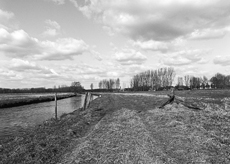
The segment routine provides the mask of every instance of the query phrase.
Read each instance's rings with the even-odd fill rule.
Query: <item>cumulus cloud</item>
[[[62,39],[58,39],[54,42],[50,41],[42,41],[40,45],[43,51],[42,50],[41,54],[36,55],[36,58],[42,60],[59,60],[72,59],[73,57],[74,56],[82,54],[87,51],[88,51],[89,47],[85,42],[81,40],[77,40],[72,38],[60,38]]]
[[[203,64],[208,61],[204,59],[204,56],[208,54],[209,51],[207,50],[201,50],[198,49],[194,50],[185,50],[176,52],[169,54],[165,55],[165,59],[164,57],[163,62],[165,65],[174,66],[179,66],[191,64],[197,63],[199,64]]]
[[[142,50],[146,50],[157,51],[166,52],[169,48],[169,44],[165,42],[150,40],[148,41],[143,41],[145,42],[138,41],[134,42],[133,45],[138,47],[142,49]]]
[[[74,4],[74,6],[78,8],[79,7],[77,1],[78,0],[69,0],[70,2]]]
[[[141,53],[137,51],[130,49],[123,49],[122,51],[118,52],[115,53],[115,58],[120,64],[125,65],[141,64],[143,64],[147,59],[147,57]]]
[[[58,74],[52,69],[50,69],[46,67],[35,64],[37,63],[30,62],[26,60],[18,59],[13,59],[12,58],[11,63],[9,67],[11,71],[12,70],[19,72],[30,72],[38,74],[39,73],[45,75],[43,74],[48,75],[53,75],[57,76]]]
[[[37,64],[33,62],[31,62],[27,60],[18,59],[14,58],[14,59],[7,61],[7,66],[6,64],[4,68],[0,68],[0,79],[2,79],[2,82],[8,83],[7,82],[14,84],[25,83],[29,82],[28,83],[28,84],[30,87],[34,84],[40,85],[45,81],[60,78],[60,75],[53,69],[40,65]]]
[[[56,29],[60,29],[61,28],[59,24],[55,21],[54,21],[47,19],[45,22],[46,24]]]
[[[15,80],[19,80],[23,79],[23,76],[22,75],[15,72],[11,70],[5,69],[1,69],[0,67],[0,78],[2,81],[3,82],[7,80],[11,80],[9,81]]]
[[[216,56],[213,61],[215,63],[213,64],[218,64],[224,66],[229,66],[230,64],[230,56]]]
[[[89,47],[83,40],[78,40],[71,38],[64,38],[58,39],[55,41],[40,41],[37,39],[29,36],[26,32],[22,30],[18,30],[11,33],[4,29],[0,29],[0,52],[2,52],[6,55],[10,57],[35,57],[36,59],[43,60],[59,60],[72,59],[74,56],[82,54],[88,51]]]
[[[44,36],[55,36],[59,34],[60,32],[61,26],[55,21],[49,20],[49,19],[45,21],[46,25],[47,25],[46,28],[46,29],[43,33]]]
[[[45,36],[54,36],[58,35],[58,33],[56,29],[53,29],[49,28],[47,29],[43,32],[44,37]]]
[[[13,26],[13,24],[11,24],[10,20],[14,17],[14,13],[7,11],[1,10],[0,8],[0,28],[9,29],[9,27]]]
[[[212,39],[216,39],[224,37],[230,30],[230,28],[228,27],[223,27],[225,28],[217,29],[211,29],[209,28],[200,30],[196,30],[189,35],[188,38],[188,39],[195,40],[201,40]]]
[[[51,1],[57,4],[57,5],[61,5],[65,4],[67,0],[49,0],[50,1]],[[78,6],[77,0],[69,0],[75,7],[79,7]],[[47,1],[48,1],[48,0],[47,0]]]
[[[25,31],[21,30],[19,30],[12,32],[11,33],[4,29],[0,29],[0,51],[7,55],[12,56],[21,56],[21,57],[30,55],[35,54],[39,52],[39,48],[38,44],[39,44],[38,40],[35,38],[30,37]]]
[[[50,0],[53,2],[59,5],[61,5],[65,4],[65,0]]]
[[[195,0],[188,0],[184,1],[180,0],[146,0],[142,1],[136,0],[124,0],[120,1],[108,0],[104,1],[96,0],[87,0],[86,5],[78,7],[78,8],[86,17],[91,18],[97,21],[119,33],[125,34],[135,40],[145,40],[168,41],[181,36],[187,36],[191,34],[193,38],[201,38],[205,39],[207,35],[214,32],[214,36],[208,38],[214,38],[225,35],[225,33],[219,33],[218,30],[230,26],[230,16],[230,1],[210,0],[203,1]]]
[[[0,21],[3,21],[8,20],[14,17],[14,13],[6,11],[0,9]]]

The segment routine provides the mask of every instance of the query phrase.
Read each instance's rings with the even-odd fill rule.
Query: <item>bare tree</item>
[[[169,67],[171,68],[161,68],[157,70],[150,70],[143,72],[140,73],[134,76],[133,77],[130,83],[130,84],[134,90],[147,90],[151,88],[152,89],[158,90],[161,87],[165,88],[172,85],[173,80],[175,76],[175,72],[173,68]]]
[[[178,77],[178,84],[176,85],[180,86],[183,86],[183,77]]]
[[[190,87],[190,76],[189,75],[185,75],[184,78],[185,86]]]
[[[119,89],[120,87],[120,79],[118,77],[115,82],[116,84],[116,89]]]

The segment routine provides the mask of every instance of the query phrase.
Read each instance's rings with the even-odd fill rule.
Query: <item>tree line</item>
[[[82,92],[84,91],[84,87],[82,86],[80,82],[72,82],[70,86],[64,85],[55,86],[52,88],[39,87],[37,88],[26,88],[18,89],[20,88],[15,89],[5,88],[0,88],[0,93],[44,93],[61,92],[65,93],[68,92],[74,92],[74,93],[78,92]]]
[[[99,85],[99,89],[105,89],[109,90],[116,89],[120,89],[120,79],[118,78],[116,79],[107,79],[109,80],[105,79],[104,79],[100,81],[99,82],[98,87]]]
[[[178,77],[176,88],[180,88],[183,87],[185,89],[199,89],[204,88],[202,89],[208,88],[212,87],[211,86],[209,81],[207,77],[205,76],[200,77],[196,77],[191,75],[186,75],[183,77]]]
[[[177,84],[177,86],[175,87],[179,88],[183,87],[189,89],[221,89],[230,88],[230,75],[224,75],[220,73],[216,73],[214,76],[209,79],[205,76],[200,77],[190,76],[192,75],[187,75],[183,77],[178,77]]]
[[[130,83],[132,90],[137,91],[145,91],[150,89],[155,90],[159,90],[162,88],[166,88],[171,87],[176,74],[174,68],[170,67],[164,67],[166,68],[162,68],[155,70],[148,70],[144,72],[142,72],[133,76]]]
[[[174,68],[170,67],[164,67],[166,68],[162,68],[155,70],[148,70],[137,74],[132,77],[130,82],[131,90],[136,91],[158,90],[168,89],[171,88],[176,74]],[[220,89],[229,88],[230,90],[230,75],[224,75],[220,73],[216,73],[214,76],[209,79],[205,76],[199,77],[190,75],[186,75],[182,77],[177,77],[176,89]]]

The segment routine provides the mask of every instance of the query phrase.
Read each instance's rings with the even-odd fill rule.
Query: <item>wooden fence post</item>
[[[91,97],[92,95],[89,91],[87,102],[87,106],[86,107],[88,108],[90,104],[91,100]]]
[[[88,91],[87,93],[86,91],[85,96],[83,109],[85,110],[86,109],[87,99],[88,95]]]
[[[88,91],[85,95],[84,104],[83,108],[84,110],[88,108],[90,104],[90,102],[94,99],[92,97],[93,95],[89,92]]]
[[[57,121],[57,93],[55,93],[55,118]]]

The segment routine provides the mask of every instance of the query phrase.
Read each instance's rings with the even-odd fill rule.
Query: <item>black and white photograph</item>
[[[230,0],[225,0],[0,0],[0,164],[230,164]]]

